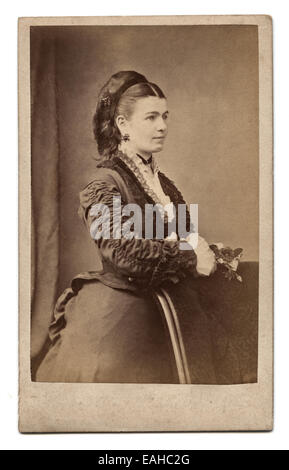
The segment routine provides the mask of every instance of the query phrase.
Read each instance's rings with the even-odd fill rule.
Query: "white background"
[[[121,0],[105,2],[87,0],[64,2],[53,0],[42,2],[32,0],[18,1],[11,0],[3,5],[1,27],[1,101],[1,186],[1,271],[1,323],[0,356],[1,360],[0,415],[0,449],[193,449],[269,449],[289,449],[288,425],[289,417],[288,345],[289,341],[288,274],[288,206],[289,198],[288,191],[289,155],[287,141],[289,134],[288,130],[289,44],[289,9],[283,0],[206,1],[192,2],[179,0],[175,2],[147,0],[137,2]],[[18,345],[17,264],[17,122],[17,18],[24,16],[78,16],[165,15],[213,14],[267,14],[273,16],[274,40],[275,183],[275,427],[272,433],[210,433],[116,434],[21,435],[17,429],[17,352]]]

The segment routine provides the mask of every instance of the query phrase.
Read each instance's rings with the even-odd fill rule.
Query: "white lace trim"
[[[165,208],[165,212],[169,222],[174,218],[174,205],[169,196],[165,195],[160,183],[158,174],[160,170],[153,155],[152,157],[151,172],[136,154],[135,152],[130,149],[129,143],[122,142],[119,146],[120,155],[125,164],[129,167],[141,184],[146,192],[153,200],[157,204],[159,204]]]

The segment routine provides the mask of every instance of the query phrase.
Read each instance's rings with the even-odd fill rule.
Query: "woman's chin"
[[[156,153],[161,151],[163,149],[164,143],[162,142],[155,144],[154,149],[153,148],[152,153]]]

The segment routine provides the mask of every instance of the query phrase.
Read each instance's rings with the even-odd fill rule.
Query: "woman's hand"
[[[217,265],[215,255],[204,238],[198,236],[198,243],[194,250],[196,254],[197,258],[197,264],[196,269],[199,275],[208,276],[216,271]],[[188,243],[190,243],[190,237],[187,238]]]
[[[198,236],[198,242],[196,247],[196,234],[192,234],[186,238],[186,242],[190,244],[193,248],[197,257],[197,262],[196,269],[199,275],[204,276],[208,276],[216,271],[217,265],[215,255],[204,238]],[[177,238],[176,233],[173,233],[169,236],[165,238],[168,240],[176,240]]]

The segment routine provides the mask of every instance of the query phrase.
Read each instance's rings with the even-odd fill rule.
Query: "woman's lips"
[[[161,137],[155,137],[152,139],[160,140],[164,140],[165,137],[163,136]]]

